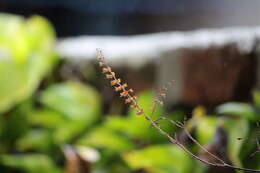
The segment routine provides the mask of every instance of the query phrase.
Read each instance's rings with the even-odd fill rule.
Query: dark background
[[[91,35],[126,35],[148,33],[175,30],[190,30],[200,28],[234,26],[246,25],[251,26],[259,24],[260,12],[259,14],[260,5],[260,1],[256,0],[252,0],[248,1],[244,0],[0,0],[0,12],[6,12],[20,14],[27,16],[34,14],[39,14],[48,18],[54,25],[57,31],[58,36],[62,36]]]

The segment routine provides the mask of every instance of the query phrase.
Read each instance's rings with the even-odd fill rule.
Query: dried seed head
[[[125,89],[127,86],[126,82],[125,84],[121,85],[122,86],[115,87],[115,91],[119,91]]]
[[[112,79],[113,77],[114,76],[110,74],[106,74],[106,78],[108,79]]]
[[[160,96],[164,98],[166,98],[166,94],[164,93],[159,93]]]
[[[120,87],[116,87],[114,88],[117,93],[119,91],[122,90],[122,86],[118,86]]]
[[[120,84],[121,80],[122,79],[114,79],[116,80],[113,80],[109,83],[111,83],[111,86],[113,86],[117,84],[118,86]]]
[[[154,98],[154,102],[157,103],[159,103],[162,107],[164,104],[164,102],[156,98],[155,100]]]
[[[103,62],[99,62],[99,66],[101,67],[105,64]]]
[[[154,102],[157,103],[160,101],[159,99],[155,98],[154,97]]]
[[[126,97],[127,96],[129,91],[124,91],[120,93],[120,97]]]
[[[133,99],[134,98],[130,97],[126,99],[125,100],[125,104],[129,103],[133,101]]]
[[[97,58],[99,61],[103,61],[104,59],[104,58],[101,54],[100,52]]]
[[[102,69],[103,74],[104,73],[111,72],[111,68],[109,67],[105,67],[103,68]]]
[[[132,108],[136,108],[138,106],[136,102],[135,102],[131,105],[129,106]]]
[[[111,74],[114,78],[115,76],[115,72],[111,72]]]
[[[134,101],[135,100],[137,99],[137,96],[134,96],[132,97]]]
[[[136,114],[139,115],[143,114],[145,112],[143,111],[145,110],[141,109],[137,111]]]

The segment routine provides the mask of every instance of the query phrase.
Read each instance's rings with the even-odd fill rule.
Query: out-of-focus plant
[[[124,158],[131,168],[136,169],[144,169],[149,172],[152,173],[170,173],[174,172],[176,173],[193,172],[195,165],[196,165],[192,159],[176,146],[172,145],[156,145],[148,147],[147,147],[143,149],[131,152],[124,154]]]
[[[43,77],[48,73],[56,60],[55,52],[53,48],[55,41],[55,34],[53,29],[47,20],[39,16],[33,16],[26,20],[22,17],[8,14],[0,14],[0,84],[0,112],[6,111],[16,104],[30,97],[38,86]]]
[[[50,73],[57,61],[57,57],[54,48],[56,39],[54,30],[51,25],[45,18],[38,16],[33,16],[27,19],[20,16],[5,14],[0,14],[0,114],[0,166],[1,172],[9,172],[13,170],[33,173],[34,172],[62,172],[62,159],[64,155],[61,150],[65,144],[71,144],[92,125],[98,121],[101,108],[100,97],[96,90],[89,86],[86,86],[78,82],[74,81],[59,83],[48,86],[41,90],[37,90],[43,78],[50,74]]]
[[[20,169],[26,172],[59,172],[58,168],[49,156],[39,153],[17,153],[28,150],[37,148],[38,151],[45,151],[50,149],[52,144],[49,140],[50,135],[46,130],[40,129],[32,129],[30,126],[30,120],[29,116],[34,108],[34,101],[32,98],[41,81],[50,71],[56,61],[56,55],[54,49],[53,49],[55,41],[55,33],[51,25],[45,18],[38,16],[33,16],[28,19],[24,19],[23,17],[9,14],[0,14],[0,101],[1,124],[0,143],[0,160],[1,172],[7,170],[8,173],[8,167],[16,169]]]
[[[256,148],[256,142],[250,139],[257,139],[258,132],[255,124],[259,119],[260,93],[254,93],[255,104],[235,103],[228,103],[217,107],[216,115],[208,115],[205,108],[201,106],[195,108],[191,118],[187,119],[185,123],[181,123],[185,115],[185,110],[178,110],[171,113],[163,119],[159,119],[166,111],[161,107],[155,107],[154,103],[163,104],[161,100],[155,99],[154,91],[145,91],[137,95],[138,99],[138,105],[132,100],[136,100],[135,96],[125,97],[132,90],[126,90],[126,85],[116,86],[119,78],[114,78],[111,70],[105,77],[112,79],[111,83],[124,99],[135,108],[139,107],[137,112],[131,109],[126,115],[111,115],[101,118],[102,106],[102,99],[98,91],[91,86],[75,80],[58,82],[54,81],[38,89],[45,76],[49,78],[57,60],[54,49],[55,39],[55,32],[47,20],[39,16],[34,16],[27,19],[14,15],[0,14],[0,136],[0,170],[4,173],[11,172],[46,173],[44,172],[59,173],[63,172],[72,173],[78,173],[82,171],[88,173],[129,173],[135,171],[140,171],[148,173],[185,173],[189,172],[200,173],[205,173],[209,167],[200,165],[196,160],[191,158],[177,146],[169,143],[167,139],[151,126],[156,126],[164,130],[174,140],[181,140],[180,144],[207,161],[210,157],[202,148],[193,144],[197,141],[206,149],[210,150],[217,146],[217,153],[220,148],[226,159],[236,166],[260,169],[259,164],[260,159],[258,154],[252,155]],[[136,113],[140,115],[147,111],[152,115],[150,120],[143,116],[137,116]],[[194,141],[190,141],[186,139],[188,134],[193,134]],[[253,162],[247,162],[248,157]],[[164,93],[160,93],[164,98]],[[217,155],[223,159],[222,155]]]
[[[225,115],[229,117],[226,121],[225,126],[229,131],[229,153],[232,160],[239,165],[242,165],[242,161],[244,165],[252,166],[258,169],[260,168],[259,164],[260,160],[260,156],[256,154],[257,155],[252,155],[257,149],[257,144],[260,139],[260,129],[259,125],[260,115],[260,92],[256,90],[253,94],[253,103],[250,104],[248,103],[233,102],[227,103],[221,105],[216,108],[216,112],[219,114]]]

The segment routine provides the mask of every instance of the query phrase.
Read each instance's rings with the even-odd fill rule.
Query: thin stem
[[[196,144],[204,151],[210,155],[214,158],[219,161],[224,165],[226,164],[224,161],[212,153],[210,152],[204,147],[195,139],[194,139],[187,129],[183,126],[181,126],[174,121],[165,117],[162,118],[169,121],[172,123],[172,124],[177,126],[183,129],[186,135]]]
[[[221,164],[209,162],[210,161],[205,160],[194,154],[189,150],[175,138],[175,139],[171,137],[168,133],[161,129],[148,115],[144,114],[145,118],[151,123],[154,128],[158,129],[158,130],[161,134],[165,136],[174,144],[178,145],[181,149],[192,157],[205,164],[208,165],[219,167],[226,167],[234,169],[239,170],[250,172],[260,172],[260,170],[251,169],[247,168],[243,168],[235,166],[228,164],[221,159],[217,157],[217,156],[212,153],[211,153],[207,150],[188,133],[190,132],[187,132],[191,138],[195,141],[196,141],[195,143],[202,147],[205,151],[218,160],[222,162]],[[180,127],[178,124],[175,124],[176,122],[174,124]]]

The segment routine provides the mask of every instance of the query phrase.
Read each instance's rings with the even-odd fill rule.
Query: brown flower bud
[[[115,91],[119,91],[125,89],[127,86],[126,82],[125,84],[121,85],[122,86],[115,87]]]
[[[112,79],[113,77],[114,76],[110,74],[106,74],[106,78],[108,79]]]
[[[133,89],[128,89],[130,90],[128,91],[133,93],[134,92]]]
[[[135,102],[131,105],[129,106],[132,108],[136,108],[138,106],[136,102]]]
[[[136,114],[139,115],[143,114],[145,112],[143,111],[145,110],[141,109],[137,111]]]
[[[133,98],[132,97],[128,97],[130,98],[125,99],[125,102],[126,104],[132,102]]]
[[[113,86],[117,84],[119,85],[121,81],[121,79],[116,79],[111,81],[111,86]]]
[[[103,68],[102,69],[103,74],[104,73],[111,72],[111,68],[109,67],[105,67]]]
[[[129,91],[124,91],[120,93],[120,97],[126,97],[127,96]]]

